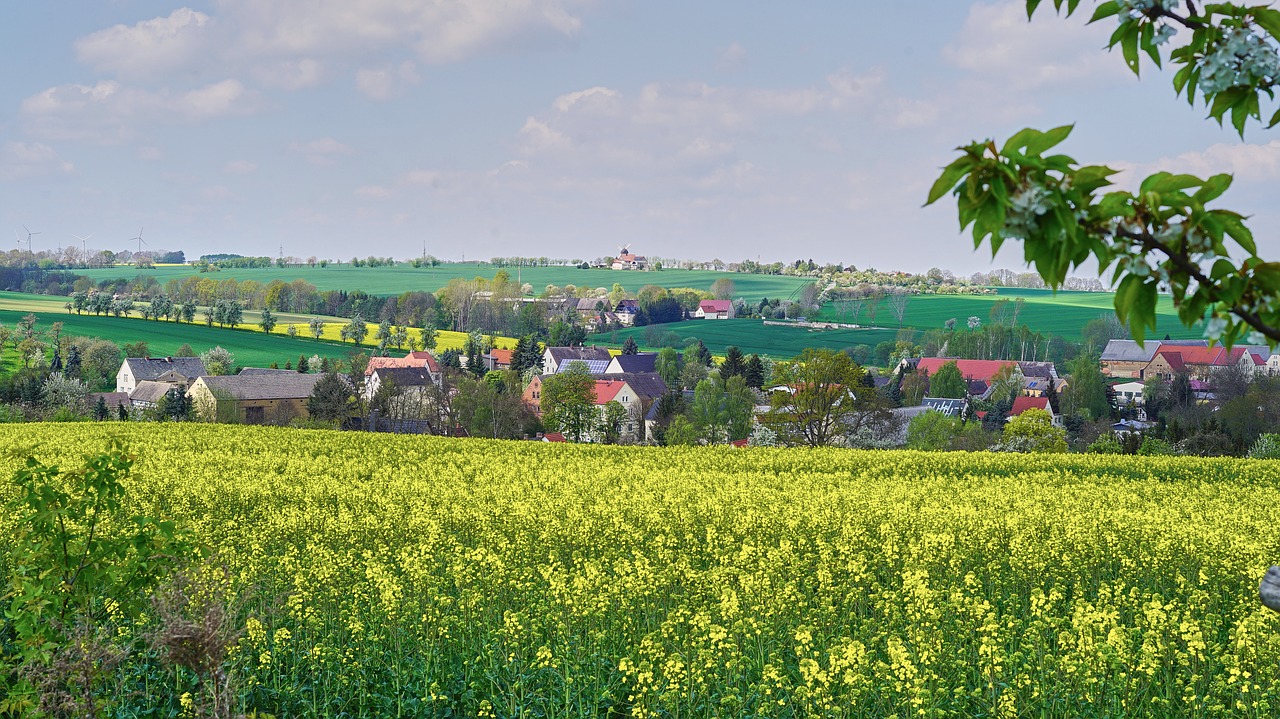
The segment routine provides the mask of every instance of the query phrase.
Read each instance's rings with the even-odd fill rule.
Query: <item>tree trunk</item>
[[[1271,566],[1261,582],[1260,587],[1260,595],[1263,604],[1273,610],[1280,612],[1280,566]]]

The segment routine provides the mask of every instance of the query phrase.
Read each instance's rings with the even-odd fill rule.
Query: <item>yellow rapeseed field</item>
[[[513,443],[228,426],[106,423],[0,426],[0,445],[70,465],[118,432],[140,458],[128,501],[183,522],[227,564],[246,605],[245,631],[230,659],[246,707],[282,716],[711,717],[1280,717],[1280,616],[1260,606],[1255,588],[1267,565],[1280,560],[1280,464],[1240,460],[704,448],[630,448]],[[11,533],[12,517],[2,517],[0,546]],[[0,468],[8,476],[19,460],[9,456]]]

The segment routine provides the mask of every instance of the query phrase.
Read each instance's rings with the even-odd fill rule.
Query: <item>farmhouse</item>
[[[514,352],[513,350],[494,349],[482,356],[486,369],[491,371],[496,370],[506,370],[511,368]]]
[[[588,370],[593,373],[602,373],[613,356],[606,348],[593,346],[574,346],[572,347],[547,347],[543,354],[543,371],[547,374],[555,374],[566,370],[571,361],[584,361],[588,366]]]
[[[181,391],[185,391],[185,383],[173,383],[162,381],[143,380],[136,385],[132,392],[128,394],[130,406],[145,409],[157,407],[161,399],[167,394],[170,389],[177,387]]]
[[[656,372],[657,353],[640,353],[632,355],[618,355],[613,357],[604,370],[604,374],[641,373],[651,373]]]
[[[165,357],[163,358],[128,358],[123,361],[116,378],[116,392],[131,393],[140,381],[160,381],[175,385],[179,384],[188,385],[197,377],[208,373],[200,357]]]
[[[729,319],[735,317],[735,312],[731,300],[702,300],[694,314],[694,318],[707,319]]]
[[[1048,412],[1051,416],[1053,425],[1061,427],[1063,423],[1062,417],[1054,409],[1046,397],[1036,397],[1020,396],[1015,399],[1012,407],[1007,416],[1010,418],[1017,416],[1030,409],[1040,409]]]
[[[411,368],[424,368],[431,374],[433,382],[438,385],[442,382],[440,365],[434,355],[427,351],[414,351],[403,357],[374,357],[370,358],[365,368],[365,376],[369,378],[375,370],[386,368],[406,367]]]
[[[201,376],[195,380],[188,392],[193,401],[193,409],[203,420],[249,424],[286,424],[295,418],[304,418],[308,416],[307,402],[316,384],[323,375],[286,372],[273,373],[252,373],[227,376]]]
[[[1208,380],[1213,371],[1234,365],[1242,368],[1251,375],[1258,366],[1265,366],[1265,360],[1241,347],[1236,347],[1229,350],[1221,346],[1208,347],[1172,346],[1163,345],[1156,352],[1151,361],[1142,372],[1140,379],[1158,378],[1168,380],[1176,373],[1184,371],[1201,380]]]
[[[613,270],[646,270],[650,267],[646,257],[631,253],[628,248],[622,248],[620,254],[612,261],[611,266]]]
[[[1010,367],[1017,367],[1018,363],[1014,361],[994,360],[977,360],[942,358],[922,358],[917,361],[916,372],[927,372],[931,377],[944,365],[951,362],[955,362],[963,378],[967,381],[981,380],[989,385],[1000,370]]]

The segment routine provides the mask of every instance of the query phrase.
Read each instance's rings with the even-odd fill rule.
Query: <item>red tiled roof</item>
[[[931,377],[944,365],[950,362],[955,362],[965,380],[981,380],[989,383],[998,371],[1005,367],[1016,366],[1018,362],[1010,361],[954,359],[943,358],[922,358],[917,367],[917,371],[927,372]]]
[[[1226,366],[1238,362],[1241,356],[1245,352],[1244,348],[1237,347],[1229,351],[1224,347],[1220,346],[1211,347],[1179,346],[1175,349],[1162,347],[1156,351],[1158,355],[1165,356],[1171,366],[1178,368],[1183,365],[1218,366]],[[1181,365],[1175,363],[1172,357],[1178,355]]]
[[[595,404],[599,405],[603,405],[615,399],[620,391],[626,386],[626,382],[617,380],[595,380]]]
[[[406,367],[424,367],[433,373],[438,373],[440,368],[432,353],[417,351],[403,357],[374,357],[370,358],[365,370],[365,375],[369,377],[376,369]]]
[[[567,440],[561,432],[551,432],[543,435],[542,441],[547,442],[567,442]]]
[[[513,350],[494,349],[489,353],[496,363],[509,365],[511,364],[514,352]]]
[[[732,304],[730,300],[701,300],[699,307],[705,312],[727,312],[731,310]]]
[[[1048,398],[1042,397],[1037,397],[1019,396],[1015,400],[1008,416],[1017,416],[1029,409],[1039,409],[1048,411]]]
[[[735,440],[729,443],[733,448],[745,448],[749,446],[749,439],[743,438],[745,439]]]

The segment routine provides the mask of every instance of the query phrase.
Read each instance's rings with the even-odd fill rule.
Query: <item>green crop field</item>
[[[956,318],[958,327],[965,327],[968,316],[976,316],[985,324],[991,322],[990,313],[995,302],[1002,299],[1014,300],[1021,298],[1026,302],[1018,317],[1019,324],[1025,324],[1035,331],[1060,335],[1069,340],[1079,340],[1081,331],[1086,323],[1100,316],[1114,314],[1114,294],[1109,292],[1076,292],[1002,288],[997,295],[918,295],[910,297],[904,317],[904,326],[922,330],[942,328],[948,319]],[[1179,321],[1170,298],[1166,296],[1159,300],[1157,330],[1149,335],[1154,338],[1162,338],[1167,334],[1176,339],[1202,338],[1202,330],[1185,328]],[[887,301],[880,301],[875,323],[881,327],[897,327],[897,318],[891,311]],[[827,321],[855,322],[852,317],[842,317],[833,304],[826,304],[815,319]],[[868,315],[865,308],[856,323],[868,324]]]
[[[647,343],[648,332],[671,332],[682,339],[699,338],[714,354],[723,355],[726,347],[734,345],[747,354],[756,353],[777,358],[789,358],[801,353],[807,346],[840,349],[859,344],[873,345],[896,338],[897,329],[854,329],[816,330],[799,327],[764,325],[760,319],[735,319],[731,320],[693,320],[647,327],[631,328],[593,336],[598,340],[612,344],[622,342],[630,335],[643,349],[656,349]]]
[[[685,287],[708,290],[717,279],[728,278],[735,282],[735,295],[756,303],[763,297],[789,297],[810,280],[791,276],[760,275],[694,270],[667,270],[647,272],[617,271],[606,269],[580,269],[569,267],[503,268],[481,263],[451,263],[432,268],[414,268],[408,265],[372,268],[330,264],[326,267],[299,267],[248,269],[228,269],[205,275],[213,279],[255,280],[265,284],[277,279],[288,281],[302,279],[312,283],[320,290],[360,290],[375,295],[396,295],[408,291],[436,291],[455,278],[492,278],[500,269],[533,286],[535,293],[541,293],[548,284],[560,286],[569,284],[611,288],[616,282],[632,293],[649,284],[670,287]],[[155,277],[159,282],[201,274],[194,266],[162,266],[144,271],[128,266],[77,271],[96,280],[123,278],[131,279],[139,274]]]

